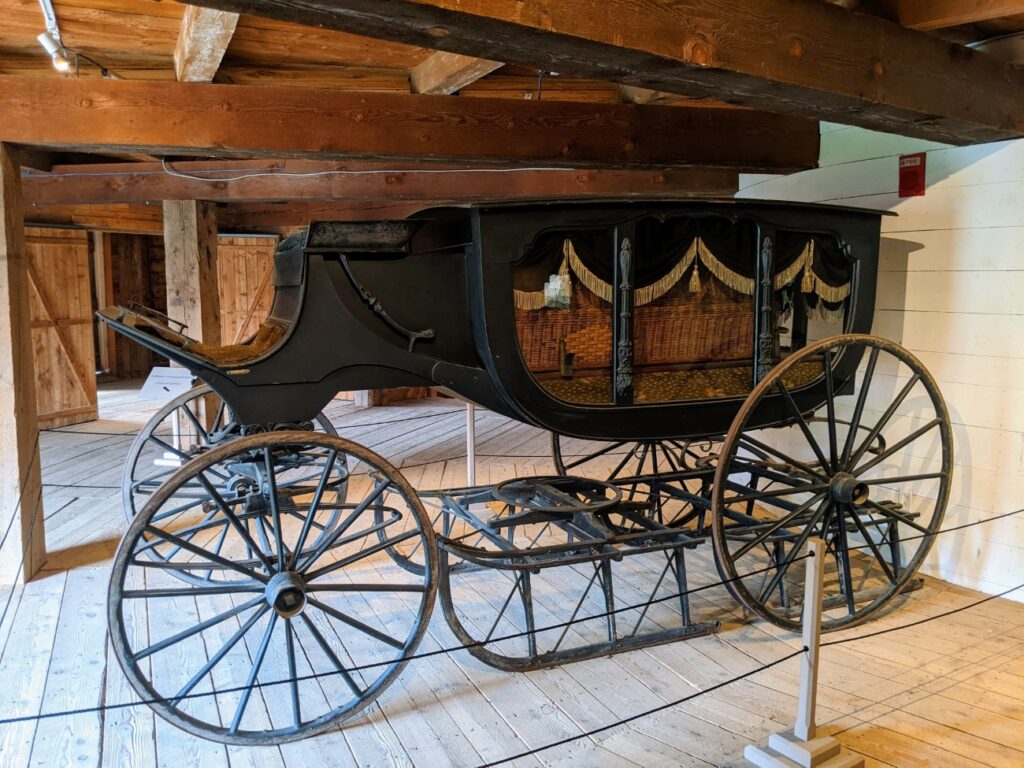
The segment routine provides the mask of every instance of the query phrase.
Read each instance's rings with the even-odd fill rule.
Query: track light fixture
[[[39,0],[42,13],[44,17],[46,31],[37,36],[38,42],[50,56],[54,67],[58,72],[65,73],[70,72],[71,62],[69,53],[62,41],[56,16],[51,0]]]
[[[64,73],[70,71],[70,62],[67,50],[50,31],[46,31],[37,36],[37,39],[41,45],[51,57],[54,68],[59,72]]]

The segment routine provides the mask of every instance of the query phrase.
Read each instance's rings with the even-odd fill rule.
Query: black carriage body
[[[278,248],[275,304],[271,314],[284,327],[282,337],[265,352],[231,364],[197,353],[195,344],[153,331],[152,325],[127,322],[125,310],[104,310],[100,316],[118,330],[193,371],[219,393],[245,423],[255,425],[309,421],[338,391],[403,386],[439,386],[509,417],[566,435],[599,439],[647,439],[714,436],[726,431],[744,397],[739,395],[654,403],[631,401],[629,317],[634,307],[630,275],[643,270],[648,255],[637,247],[637,228],[647,222],[673,226],[705,221],[744,228],[754,245],[731,258],[754,281],[751,385],[774,361],[770,344],[774,321],[773,258],[781,232],[828,238],[847,265],[849,292],[844,303],[843,333],[868,333],[874,308],[881,213],[859,209],[751,201],[615,201],[579,203],[560,202],[433,209],[401,222],[351,223],[313,222],[301,243],[289,238]],[[612,330],[614,395],[608,403],[570,402],[555,395],[529,370],[517,334],[514,273],[546,234],[589,231],[606,232],[615,250],[604,258],[616,271]],[[823,384],[818,380],[793,392],[798,403],[809,410],[822,400]],[[834,362],[837,382],[849,381],[859,361],[848,357]],[[757,422],[766,425],[785,421],[781,403],[760,412]],[[625,250],[635,262],[619,275]],[[706,332],[697,324],[690,333]]]

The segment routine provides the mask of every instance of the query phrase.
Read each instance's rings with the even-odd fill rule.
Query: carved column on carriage
[[[636,269],[635,238],[635,226],[625,223],[615,229],[615,252],[613,263],[614,292],[613,297],[613,356],[612,363],[613,401],[616,405],[628,405],[633,403],[634,394],[633,371],[634,344],[633,329],[634,290]]]
[[[217,264],[217,228],[214,204],[198,201],[164,201],[163,208],[167,293],[167,314],[173,319],[186,324],[188,335],[207,344],[221,344],[220,311]]]
[[[775,257],[775,229],[762,226],[759,231],[755,281],[755,333],[756,341],[754,353],[754,386],[770,372],[775,364],[775,333],[773,313],[773,285]]]
[[[11,145],[0,144],[0,330],[0,525],[5,532],[3,550],[0,554],[0,583],[12,584],[20,577],[27,581],[42,567],[45,559],[45,543],[35,379],[31,327],[27,257],[23,226],[20,167]]]

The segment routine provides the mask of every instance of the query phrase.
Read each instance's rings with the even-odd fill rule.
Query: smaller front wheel
[[[420,643],[433,609],[438,573],[434,533],[415,491],[392,465],[368,449],[337,437],[300,431],[282,431],[241,437],[189,461],[162,484],[131,524],[115,556],[108,597],[108,623],[113,648],[131,685],[163,718],[200,737],[225,743],[252,745],[276,744],[304,737],[352,717],[376,699],[398,675]],[[424,569],[416,576],[392,564],[385,550],[405,543],[419,546]]]

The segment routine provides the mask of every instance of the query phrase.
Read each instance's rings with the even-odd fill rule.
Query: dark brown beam
[[[309,202],[281,204],[233,204],[217,208],[218,226],[224,233],[285,233],[307,224],[313,220],[354,221],[392,220],[403,219],[430,206],[422,202],[378,203]]]
[[[648,0],[537,0],[513,3],[501,0],[304,0],[301,4],[278,0],[200,0],[203,5],[323,26],[453,52],[690,96],[719,98],[754,108],[833,121],[955,144],[969,144],[1024,136],[1024,71],[992,57],[880,19],[816,0],[715,0],[675,0],[671,3]]]
[[[387,164],[360,162],[288,161],[238,161],[223,160],[167,163],[131,163],[55,167],[51,173],[28,173],[22,178],[25,202],[37,204],[136,203],[165,200],[254,201],[309,200],[470,202],[542,198],[701,196],[732,196],[738,188],[738,172],[730,170],[694,168],[645,170],[591,169],[542,170],[447,167],[410,163]]]
[[[898,0],[897,15],[900,25],[919,30],[938,30],[966,24],[971,24],[1024,13],[1024,0]]]
[[[486,99],[455,99],[443,96],[353,93],[328,90],[187,83],[0,77],[0,140],[27,143],[52,149],[131,150],[170,154],[216,156],[246,155],[330,159],[350,158],[512,163],[523,166],[628,167],[704,166],[789,171],[815,166],[818,158],[818,130],[814,122],[738,110]]]
[[[402,219],[431,205],[427,202],[374,202],[297,201],[285,203],[233,203],[216,205],[216,222],[220,232],[233,234],[254,233],[286,233],[307,224],[313,219],[358,221],[367,220]],[[163,208],[161,204],[140,205],[111,204],[107,205],[36,205],[26,210],[25,221],[27,226],[70,227],[101,232],[110,232],[164,236]]]

